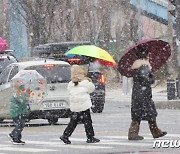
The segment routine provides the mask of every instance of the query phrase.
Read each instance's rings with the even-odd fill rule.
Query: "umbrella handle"
[[[151,87],[154,88],[155,88],[159,85],[160,81],[159,79],[156,84],[154,84],[156,85]]]

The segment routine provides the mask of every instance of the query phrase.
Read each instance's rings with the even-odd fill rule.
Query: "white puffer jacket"
[[[73,82],[71,80],[68,85],[68,89],[70,96],[70,110],[73,112],[77,112],[84,111],[88,109],[92,106],[92,103],[90,97],[90,93],[92,93],[95,89],[95,87],[93,83],[87,80],[83,80],[78,83],[79,84],[75,86]]]

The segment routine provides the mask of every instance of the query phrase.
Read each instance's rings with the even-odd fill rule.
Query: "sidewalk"
[[[156,108],[161,109],[180,109],[180,99],[172,100],[168,100],[167,97],[167,90],[166,92],[167,87],[165,86],[159,86],[152,88],[152,91],[153,99],[156,105]],[[116,101],[121,101],[119,100],[124,101],[130,103],[131,101],[131,94],[126,94],[128,95],[123,94],[123,92],[122,87],[118,86],[111,88],[108,87],[106,90],[106,98],[107,100]]]

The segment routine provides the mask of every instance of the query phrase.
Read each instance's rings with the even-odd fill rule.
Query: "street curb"
[[[172,100],[170,101],[159,101],[155,102],[157,110],[158,109],[180,109],[180,100]]]

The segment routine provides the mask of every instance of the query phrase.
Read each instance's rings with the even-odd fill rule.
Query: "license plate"
[[[57,108],[55,109],[61,108],[65,106],[65,101],[53,102],[54,101],[50,102],[43,102],[43,108],[46,108],[51,109],[49,108],[53,109],[51,108]]]

